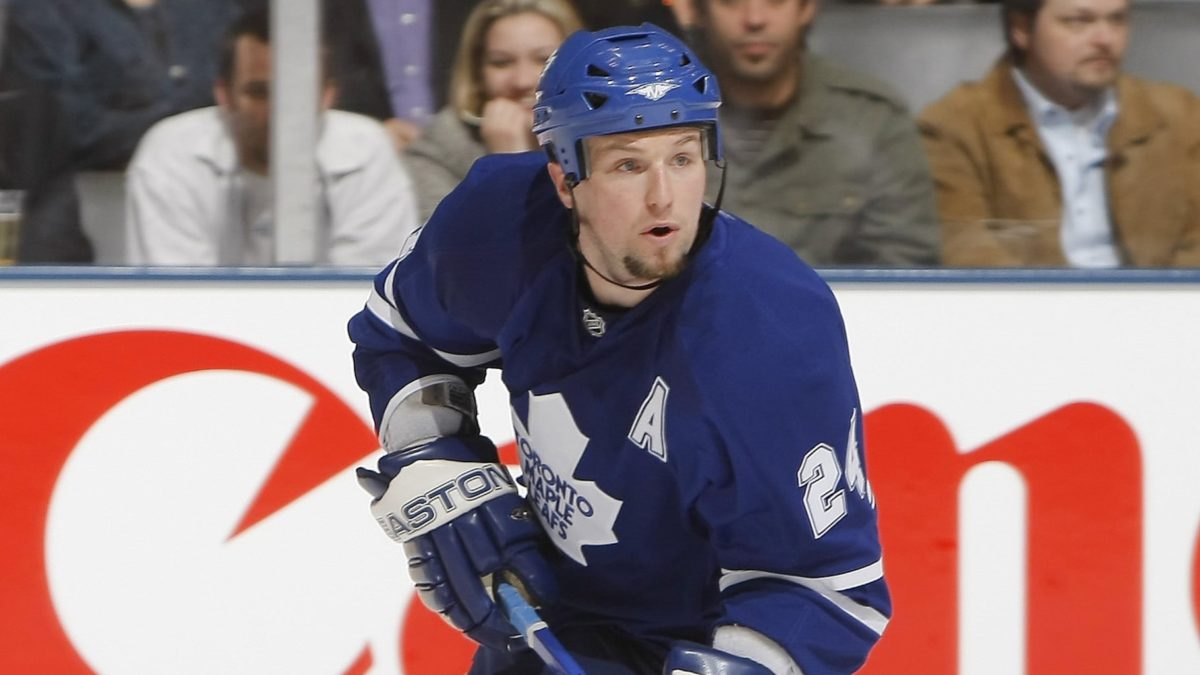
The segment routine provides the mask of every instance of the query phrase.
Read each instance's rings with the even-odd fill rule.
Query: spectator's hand
[[[403,151],[422,134],[422,128],[415,123],[408,120],[397,118],[390,118],[383,122],[385,128],[393,142],[397,151]]]
[[[522,103],[504,98],[496,98],[489,101],[484,105],[481,126],[481,136],[489,153],[508,153],[529,151],[536,148],[536,141],[532,134],[533,115],[532,110]]]

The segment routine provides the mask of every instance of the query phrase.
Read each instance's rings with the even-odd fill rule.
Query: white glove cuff
[[[783,647],[763,634],[744,626],[736,625],[724,625],[717,628],[714,634],[712,646],[728,653],[758,662],[776,675],[803,675],[803,672]]]
[[[431,375],[411,382],[394,395],[389,402],[381,419],[379,438],[382,447],[389,452],[416,446],[444,436],[469,435],[478,431],[475,400],[472,389],[458,377],[451,375]]]

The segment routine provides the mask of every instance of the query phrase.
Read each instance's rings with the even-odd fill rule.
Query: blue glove
[[[663,675],[772,675],[771,671],[764,666],[752,660],[744,658],[710,647],[695,643],[679,641],[675,643],[668,655],[663,670]]]
[[[553,574],[538,547],[546,536],[503,465],[499,464],[495,447],[485,437],[444,437],[426,445],[387,454],[379,460],[378,471],[358,468],[358,482],[373,496],[371,511],[387,535],[404,545],[411,577],[424,604],[476,642],[502,650],[520,649],[524,644],[492,599],[493,575],[500,575],[523,590],[536,604],[550,604],[558,594]]]

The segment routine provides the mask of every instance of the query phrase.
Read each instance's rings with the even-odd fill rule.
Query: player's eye
[[[673,164],[678,167],[684,167],[689,165],[693,162],[693,158],[687,154],[678,154],[673,159]]]
[[[617,171],[626,172],[632,172],[637,170],[638,165],[633,159],[626,159],[617,163],[616,168]]]

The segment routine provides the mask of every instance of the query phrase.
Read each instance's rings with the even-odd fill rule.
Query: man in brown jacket
[[[1200,265],[1200,98],[1182,87],[1145,81],[1119,72],[1128,39],[1129,0],[1004,0],[1003,14],[1009,51],[982,81],[961,85],[921,114],[920,126],[934,176],[942,225],[943,263],[953,266],[990,266],[1161,267]]]

